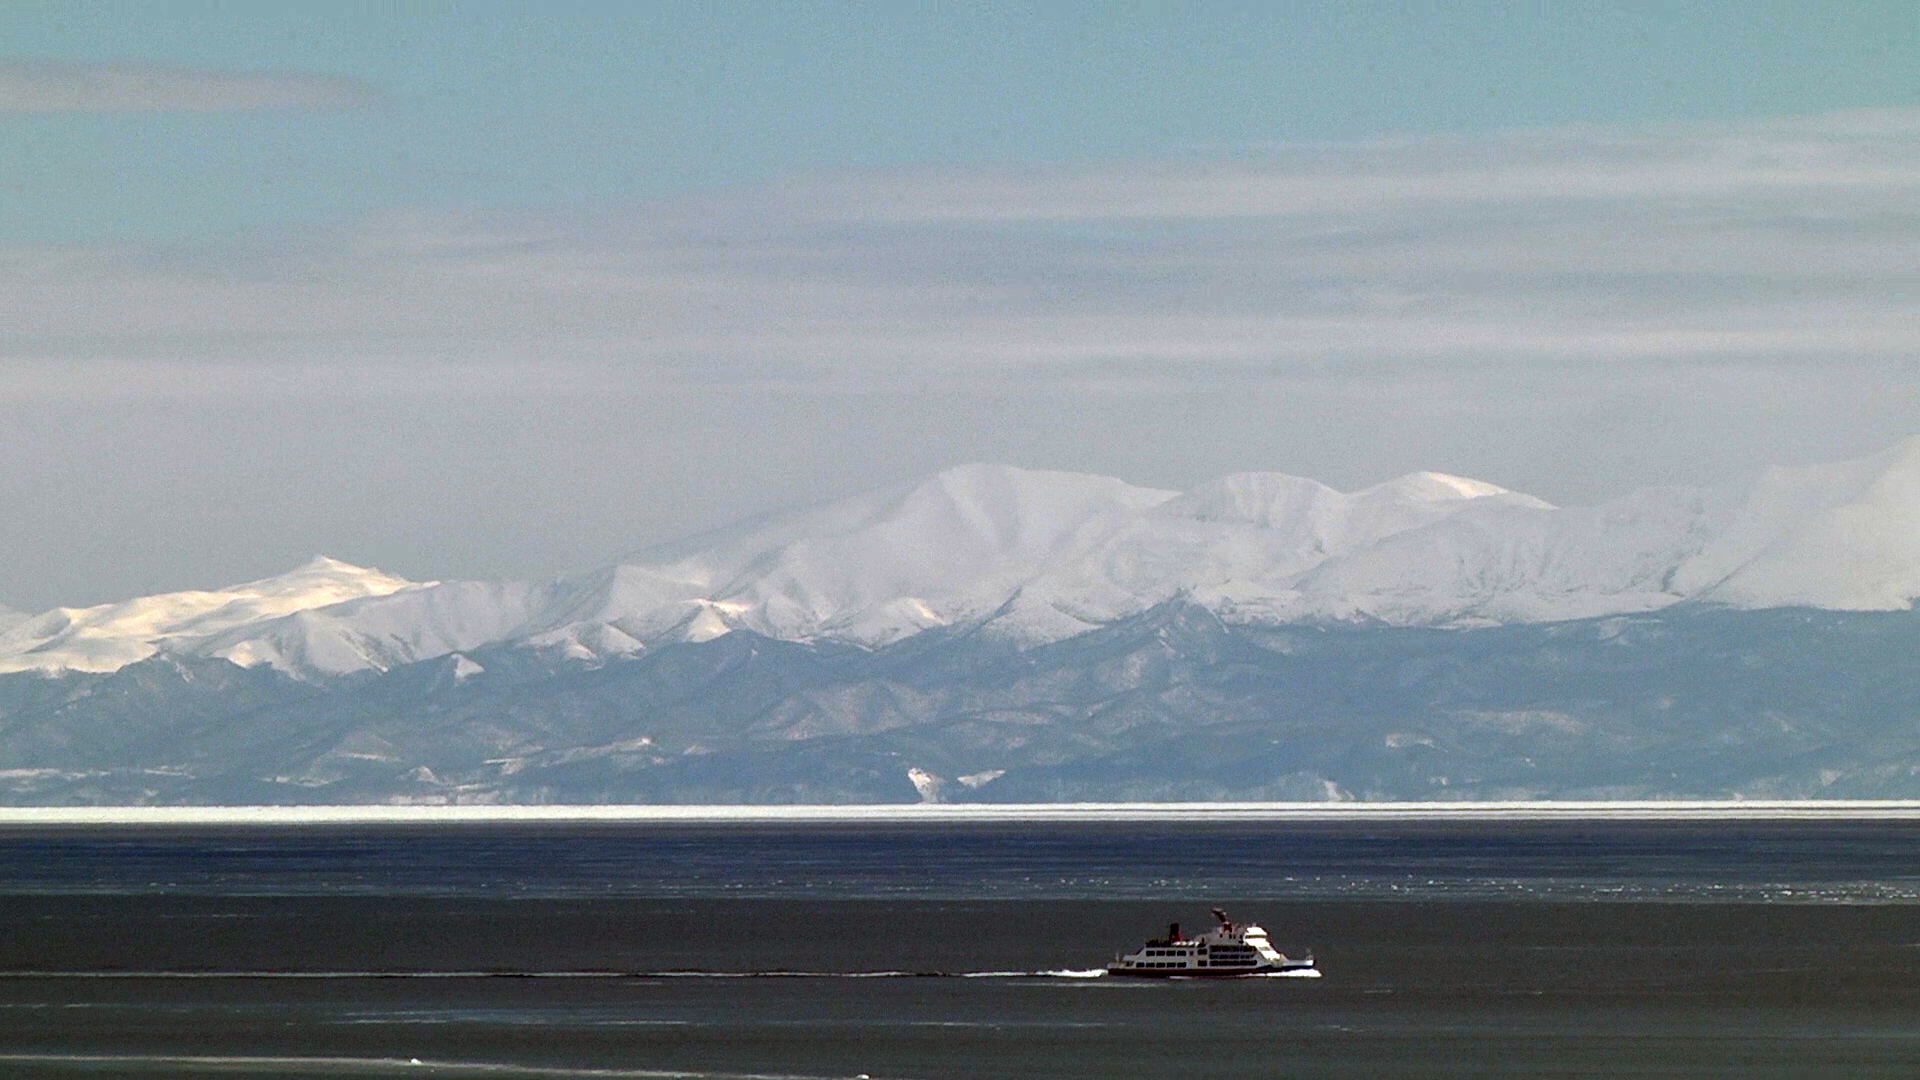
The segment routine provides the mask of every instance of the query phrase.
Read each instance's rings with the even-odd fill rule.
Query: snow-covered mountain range
[[[0,672],[108,672],[158,654],[267,666],[302,679],[323,679],[504,645],[556,650],[572,661],[614,660],[669,643],[708,640],[739,628],[775,639],[881,646],[934,627],[964,625],[1026,645],[1062,640],[1181,598],[1235,624],[1354,623],[1457,628],[1647,612],[1688,601],[1737,609],[1793,607],[1865,611],[1907,610],[1920,595],[1920,437],[1866,458],[1831,465],[1768,469],[1749,482],[1715,489],[1644,489],[1596,506],[1564,508],[1481,481],[1425,471],[1350,493],[1282,473],[1233,474],[1180,494],[1097,476],[970,464],[906,485],[764,518],[638,553],[602,570],[550,583],[412,582],[324,557],[262,582],[21,616],[0,611]]]

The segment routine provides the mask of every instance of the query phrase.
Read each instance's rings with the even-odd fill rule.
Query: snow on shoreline
[[[214,826],[443,825],[552,823],[705,824],[883,824],[953,822],[1158,822],[1523,821],[1920,820],[1920,800],[1816,800],[1684,801],[1447,802],[1443,803],[1186,803],[750,805],[522,805],[177,806],[0,807],[0,828],[91,826]]]

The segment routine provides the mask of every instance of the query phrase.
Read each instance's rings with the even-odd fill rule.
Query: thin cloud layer
[[[0,283],[16,301],[0,314],[0,354],[42,358],[140,357],[261,361],[467,360],[489,364],[613,363],[719,381],[966,377],[1127,378],[1150,372],[1405,364],[1890,361],[1920,352],[1920,113],[1894,110],[1667,131],[1560,130],[1268,148],[1226,156],[1055,170],[955,170],[805,179],[721,196],[590,215],[468,213],[393,215],[348,228],[189,249],[0,252]]]
[[[1072,172],[1013,175],[946,174],[922,177],[916,185],[850,183],[841,188],[858,220],[1049,221],[1284,218],[1379,211],[1417,212],[1428,207],[1577,206],[1652,199],[1730,202],[1789,195],[1911,189],[1920,181],[1920,110],[1886,109],[1702,127],[1642,131],[1584,128],[1510,131],[1478,136],[1388,138],[1325,144],[1276,145],[1177,162],[1114,165]]]
[[[0,113],[215,112],[297,107],[346,107],[371,103],[374,94],[355,80],[306,73],[205,71],[132,64],[72,64],[26,61],[0,61]]]

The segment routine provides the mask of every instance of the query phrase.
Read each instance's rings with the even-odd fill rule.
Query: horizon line
[[[1352,820],[1667,821],[1712,820],[1920,820],[1920,799],[1736,799],[1728,800],[1593,800],[1452,802],[1260,802],[944,804],[444,804],[88,806],[0,807],[0,828],[43,826],[279,825],[597,823],[666,824],[739,823],[1087,822],[1228,821],[1315,822]]]

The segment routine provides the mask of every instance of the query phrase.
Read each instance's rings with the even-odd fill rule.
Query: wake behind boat
[[[1218,925],[1192,939],[1182,936],[1178,922],[1170,925],[1166,938],[1149,940],[1137,951],[1115,958],[1106,970],[1109,975],[1148,977],[1222,977],[1286,973],[1317,974],[1311,952],[1303,959],[1292,959],[1272,948],[1264,929],[1256,924],[1237,925],[1219,908],[1211,909]]]

